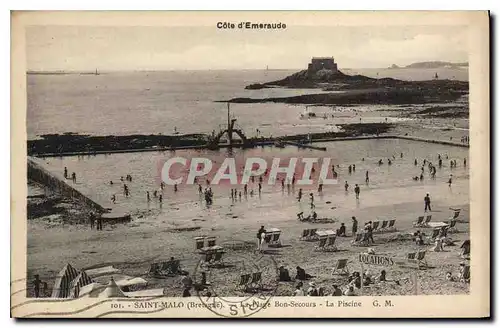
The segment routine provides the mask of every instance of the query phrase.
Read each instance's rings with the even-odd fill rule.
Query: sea
[[[219,130],[227,121],[227,104],[222,101],[238,97],[260,98],[283,97],[323,92],[317,89],[298,89],[276,88],[246,91],[245,86],[254,83],[261,83],[282,79],[298,70],[272,70],[236,70],[101,72],[97,74],[27,74],[27,129],[28,139],[36,139],[45,134],[73,133],[95,135],[171,134],[206,133]],[[330,106],[316,107],[317,119],[302,119],[301,114],[310,109],[305,105],[291,105],[275,103],[256,103],[252,104],[231,104],[230,116],[237,119],[237,125],[250,137],[258,135],[276,136],[294,133],[302,133],[336,131],[338,124],[359,122],[356,112],[373,112],[391,106],[359,106],[354,111],[352,107]],[[436,73],[443,79],[468,80],[468,69],[342,69],[347,74],[360,74],[376,78],[389,77],[407,80],[430,80]],[[363,117],[364,122],[376,122],[385,120],[384,116],[376,115]],[[393,117],[387,117],[391,120],[398,120]]]

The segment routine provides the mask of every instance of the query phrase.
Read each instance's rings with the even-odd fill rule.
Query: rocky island
[[[228,102],[245,103],[272,102],[303,104],[336,104],[340,105],[357,104],[418,104],[454,101],[468,93],[469,85],[464,81],[437,79],[425,81],[407,81],[390,78],[373,78],[361,75],[348,75],[340,71],[332,57],[313,58],[307,69],[295,73],[280,80],[248,85],[245,89],[256,89],[281,87],[285,88],[318,89],[325,91],[337,91],[330,93],[313,93],[305,95],[288,97],[256,99],[252,98],[233,98]]]

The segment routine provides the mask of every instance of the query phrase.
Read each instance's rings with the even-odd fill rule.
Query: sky
[[[123,27],[101,26],[49,26],[31,26],[26,28],[27,69],[31,71],[47,71],[62,70],[71,71],[162,70],[253,69],[306,69],[311,57],[325,56],[334,57],[340,68],[383,68],[393,64],[406,65],[414,62],[439,60],[454,62],[468,62],[467,26],[288,26],[283,30],[221,30],[213,26]]]

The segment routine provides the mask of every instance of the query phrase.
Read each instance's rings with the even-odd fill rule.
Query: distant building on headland
[[[313,74],[323,69],[330,70],[336,72],[338,71],[337,66],[335,62],[333,57],[313,57],[311,61],[312,62],[308,64],[308,74]]]

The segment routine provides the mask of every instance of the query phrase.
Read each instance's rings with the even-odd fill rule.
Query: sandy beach
[[[301,211],[309,213],[307,197],[298,202],[295,194],[282,191],[280,186],[264,186],[262,195],[231,201],[228,187],[214,186],[215,201],[209,209],[201,201],[195,186],[181,186],[176,194],[170,188],[165,190],[165,201],[160,208],[158,201],[146,202],[145,191],[157,189],[154,169],[150,170],[162,155],[154,153],[133,155],[129,154],[127,163],[118,155],[85,160],[76,158],[46,159],[47,168],[60,174],[64,165],[78,172],[79,188],[94,193],[96,198],[108,203],[111,191],[108,182],[128,174],[134,175],[134,182],[130,182],[131,196],[125,200],[119,193],[120,183],[114,188],[118,198],[116,207],[132,213],[132,222],[105,226],[103,231],[91,230],[84,220],[78,223],[48,224],[45,217],[28,220],[28,277],[36,273],[50,285],[58,272],[67,262],[79,269],[111,264],[127,275],[145,277],[148,281],[148,288],[163,288],[167,296],[181,296],[182,290],[178,277],[155,279],[145,275],[151,263],[173,257],[180,259],[182,268],[193,274],[201,257],[195,250],[194,238],[201,235],[217,237],[217,244],[226,245],[224,261],[229,267],[209,270],[209,279],[219,295],[240,295],[237,284],[243,271],[241,258],[257,258],[256,232],[260,226],[281,229],[283,248],[272,249],[272,256],[278,265],[284,265],[294,277],[296,266],[300,266],[313,276],[316,284],[331,292],[332,283],[345,287],[348,277],[331,275],[331,270],[337,259],[348,259],[349,271],[360,271],[358,253],[367,251],[367,247],[351,246],[352,237],[338,237],[336,241],[339,252],[315,252],[316,242],[300,241],[303,229],[336,230],[344,222],[350,236],[351,216],[356,216],[361,228],[364,222],[395,219],[397,231],[373,235],[375,244],[370,247],[378,254],[404,259],[407,253],[421,249],[427,249],[426,259],[430,268],[417,271],[419,294],[460,294],[468,291],[468,283],[445,281],[445,273],[449,271],[458,277],[460,244],[469,237],[469,172],[462,164],[463,158],[468,158],[468,148],[404,141],[379,143],[377,149],[371,149],[370,140],[358,147],[359,141],[354,141],[350,144],[326,143],[329,155],[338,158],[339,185],[325,186],[321,196],[314,190],[316,209],[319,217],[332,218],[334,223],[322,224],[303,223],[297,220],[296,214]],[[409,235],[417,230],[411,225],[424,211],[423,197],[430,192],[432,204],[432,222],[447,221],[453,214],[450,208],[461,208],[457,232],[450,235],[456,245],[445,248],[444,252],[431,252],[432,245],[417,247]],[[423,158],[436,163],[438,153],[457,160],[458,168],[450,168],[447,160],[439,170],[434,181],[430,179],[426,170],[426,179],[422,182],[410,179],[420,168]],[[460,138],[464,131],[457,129],[425,129],[416,125],[400,124],[398,131],[439,139]],[[406,295],[414,292],[411,282],[399,284],[388,282],[369,286],[361,291],[365,295]],[[407,281],[413,272],[411,268],[392,267],[387,270],[389,280]],[[289,296],[293,294],[295,282],[281,282],[275,292],[275,296]],[[378,158],[384,158],[404,152],[404,157],[395,159],[392,165],[376,165]],[[268,273],[263,273],[265,283],[272,285],[276,275],[271,266]],[[360,201],[356,201],[352,188],[356,182],[361,186]],[[230,249],[236,242],[255,246],[242,250]],[[376,275],[382,267],[369,266],[364,268]],[[351,164],[356,164],[357,170],[349,175],[346,168]],[[370,184],[366,187],[364,180],[366,170],[370,171]],[[451,188],[446,182],[450,172],[455,176]],[[349,180],[350,190],[346,193],[343,186],[344,180]],[[419,229],[429,236],[433,229]],[[83,213],[86,209],[75,206],[76,212]],[[413,166],[415,157],[420,162],[419,166]],[[352,153],[347,155],[346,150],[352,149]]]

